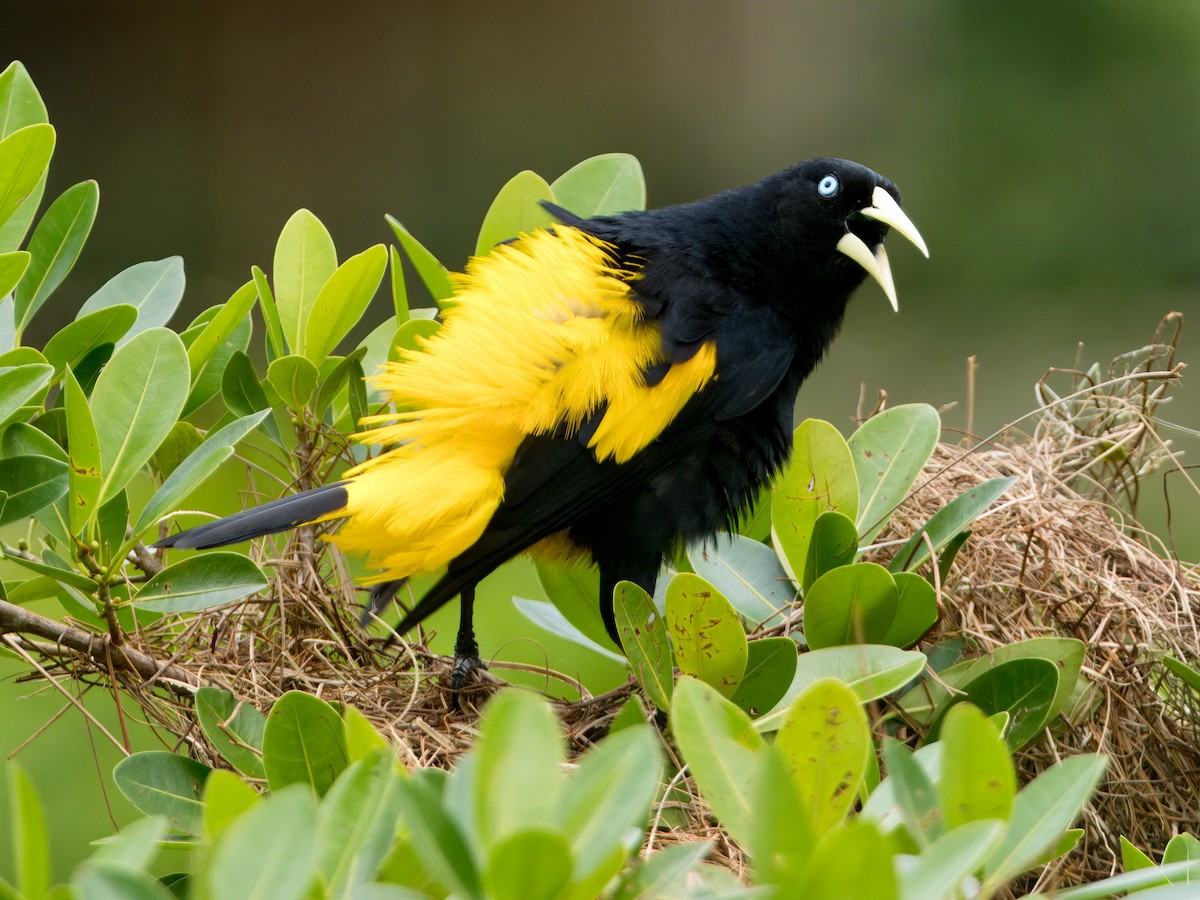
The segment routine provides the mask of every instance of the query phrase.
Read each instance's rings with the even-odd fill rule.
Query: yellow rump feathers
[[[615,268],[610,246],[575,229],[559,226],[554,232],[538,231],[470,262],[466,274],[457,278],[455,297],[442,313],[443,325],[418,352],[409,352],[374,380],[394,404],[395,412],[363,419],[364,424],[377,426],[355,436],[365,443],[398,446],[348,472],[348,505],[338,516],[350,516],[334,539],[345,551],[369,551],[383,581],[435,569],[466,550],[479,538],[503,497],[504,475],[524,437],[564,428],[571,434],[602,405],[607,409],[589,445],[598,458],[625,462],[660,434],[691,397],[714,377],[716,350],[707,344],[689,361],[672,367],[659,385],[646,387],[645,368],[663,359],[661,338],[654,322],[646,320],[629,287],[637,274]]]

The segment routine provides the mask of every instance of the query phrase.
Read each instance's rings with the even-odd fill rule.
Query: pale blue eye
[[[823,177],[818,184],[817,188],[820,195],[827,198],[832,197],[837,194],[840,188],[840,183],[837,177],[833,173]]]

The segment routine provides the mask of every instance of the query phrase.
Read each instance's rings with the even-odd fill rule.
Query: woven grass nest
[[[887,544],[913,533],[934,511],[974,484],[999,476],[1018,476],[1008,494],[975,524],[972,536],[940,589],[941,619],[917,649],[954,636],[967,639],[970,657],[1022,639],[1041,636],[1075,637],[1088,645],[1083,671],[1094,687],[1093,710],[1081,720],[1049,729],[1018,755],[1022,783],[1061,758],[1083,752],[1102,752],[1110,759],[1106,779],[1086,811],[1086,835],[1078,848],[1041,875],[1041,883],[1075,883],[1120,871],[1119,835],[1148,850],[1160,850],[1175,832],[1197,829],[1200,806],[1200,724],[1195,697],[1164,675],[1160,660],[1166,653],[1194,664],[1200,651],[1200,570],[1168,559],[1161,541],[1142,530],[1131,514],[1139,488],[1151,471],[1172,466],[1186,486],[1184,505],[1196,510],[1200,493],[1155,426],[1155,410],[1182,369],[1174,357],[1181,319],[1168,315],[1150,345],[1090,371],[1051,370],[1038,384],[1041,409],[989,439],[938,445],[913,493],[896,513],[875,557],[886,562]],[[151,685],[114,673],[151,720],[168,729],[196,757],[215,766],[221,762],[196,725],[188,695],[199,685],[222,687],[264,711],[285,691],[296,689],[357,706],[394,744],[408,766],[448,766],[473,743],[478,708],[502,681],[489,673],[463,696],[462,710],[453,710],[446,688],[449,664],[420,645],[402,642],[383,654],[365,643],[356,621],[358,602],[338,559],[318,555],[317,566],[295,562],[308,556],[292,543],[263,554],[276,571],[272,593],[184,622],[168,618],[130,637],[130,644],[159,662],[160,677]],[[557,705],[575,751],[581,751],[602,734],[633,685]],[[700,805],[680,803],[674,795],[688,826],[669,829],[660,816],[647,843],[716,838],[713,856],[740,873],[743,857]],[[61,646],[49,663],[90,681],[114,675],[85,654],[64,654]]]

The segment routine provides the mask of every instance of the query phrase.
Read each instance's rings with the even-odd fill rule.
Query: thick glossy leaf
[[[30,263],[31,258],[29,253],[25,251],[16,250],[5,252],[0,252],[0,297],[6,297],[16,286],[22,278]],[[0,349],[4,349],[8,345],[0,345]],[[15,316],[14,318],[13,329],[15,333]]]
[[[785,712],[775,742],[809,812],[813,835],[820,837],[843,821],[855,799],[866,768],[868,754],[872,752],[872,741],[866,715],[854,691],[845,683],[834,678],[823,678],[811,684],[793,701]]]
[[[359,347],[343,358],[332,357],[326,360],[320,371],[320,384],[314,406],[316,413],[323,416],[347,381],[356,376],[361,370],[361,359],[365,356],[366,348]],[[326,365],[335,360],[337,361],[326,371]]]
[[[300,209],[290,217],[281,232],[275,250],[273,268],[274,297],[287,347],[293,354],[300,354],[305,346],[305,336],[312,309],[319,292],[337,268],[336,249],[327,229],[310,210]]]
[[[774,707],[787,691],[793,680],[797,664],[797,647],[792,639],[785,637],[773,637],[754,640],[748,643],[745,672],[736,690],[730,699],[753,718]]]
[[[965,702],[949,710],[939,736],[946,749],[938,791],[943,818],[948,829],[954,829],[966,823],[982,820],[1006,820],[1010,817],[1017,787],[1015,769],[1008,749],[998,729],[992,725],[980,710]]]
[[[745,618],[752,628],[769,627],[781,623],[795,597],[794,588],[772,549],[761,543],[742,536],[722,532],[710,541],[688,548],[688,560],[695,572],[723,593],[736,610]]]
[[[50,124],[32,124],[16,130],[0,141],[0,225],[4,224],[35,189],[47,168],[55,145],[55,130]]]
[[[890,572],[913,571],[929,558],[931,542],[935,553],[945,547],[969,526],[1017,480],[1015,476],[992,479],[968,489],[939,510],[900,548],[889,567]]]
[[[404,821],[420,864],[447,893],[473,900],[482,900],[483,894],[479,884],[479,872],[473,856],[459,827],[443,805],[439,788],[445,774],[429,769],[416,771],[404,784],[401,795],[404,808]]]
[[[923,404],[910,404],[888,409],[865,422],[848,440],[859,484],[860,496],[856,521],[859,527],[861,546],[869,544],[889,520],[894,509],[904,498],[934,449],[940,433],[940,418],[933,407]]]
[[[636,157],[625,153],[609,153],[592,157],[577,164],[554,181],[550,186],[555,203],[584,219],[596,215],[608,215],[646,208],[646,191],[642,167]]]
[[[853,560],[858,548],[858,535],[854,520],[840,512],[828,511],[819,515],[813,526],[804,572],[802,588],[806,594],[817,579],[834,569],[849,565]]]
[[[1165,848],[1162,861],[1164,865],[1183,862],[1200,863],[1200,840],[1188,833],[1180,833],[1172,837]],[[1200,873],[1171,880],[1175,881],[1200,881]]]
[[[1151,868],[1155,866],[1153,859],[1122,836],[1120,840],[1122,867],[1125,872],[1130,872],[1146,868]]]
[[[5,559],[21,567],[52,579],[85,594],[91,594],[95,589],[96,585],[91,579],[72,568],[67,568],[67,564],[49,550],[42,552],[46,560],[28,559],[19,555],[5,555]]]
[[[838,511],[854,519],[857,513],[859,501],[859,487],[850,450],[844,438],[829,422],[808,418],[795,429],[793,455],[776,482],[771,501],[772,538],[787,563],[793,580],[800,583],[803,579],[813,527],[819,515],[828,511]]]
[[[409,351],[420,352],[424,350],[426,340],[437,332],[440,327],[440,323],[434,319],[414,318],[406,321],[397,328],[393,337],[388,354],[388,361],[397,361],[401,359],[401,351]]]
[[[985,879],[984,892],[992,891],[1032,866],[1047,849],[1054,846],[1061,835],[1077,817],[1103,775],[1106,765],[1106,759],[1100,754],[1084,754],[1065,759],[1044,771],[1020,791],[1014,803],[1009,827],[999,846],[992,852],[984,866]]]
[[[447,271],[443,265],[395,218],[389,215],[385,219],[396,236],[401,247],[412,263],[420,278],[435,302],[440,302],[450,296],[453,292]]]
[[[141,333],[118,349],[100,375],[93,392],[91,406],[100,445],[104,479],[99,500],[101,505],[120,492],[148,461],[175,424],[187,393],[189,376],[185,349],[179,337],[165,328],[152,328]]]
[[[33,81],[24,65],[19,61],[14,61],[8,65],[0,75],[0,139],[5,137],[26,125],[48,122],[47,109]]]
[[[69,491],[69,466],[56,459],[43,456],[11,456],[0,460],[0,483],[6,487],[8,496],[3,510],[0,514],[0,525],[25,519],[56,501]]]
[[[1155,890],[1145,890],[1161,885],[1166,885],[1172,880],[1182,881],[1186,876],[1194,880],[1200,875],[1200,863],[1179,863],[1132,871],[1078,886],[1055,891],[1054,900],[1104,900],[1118,895],[1125,896],[1127,891],[1131,897],[1136,891],[1137,900],[1193,900],[1196,886],[1183,883],[1162,887]]]
[[[927,657],[917,651],[905,651],[894,647],[878,645],[856,645],[811,651],[800,655],[797,661],[796,674],[788,691],[772,711],[756,721],[756,727],[762,732],[775,731],[791,702],[811,684],[821,678],[832,677],[845,682],[851,686],[861,702],[865,703],[893,692],[909,682],[924,666]]]
[[[234,446],[263,421],[269,414],[269,410],[263,410],[239,418],[212,434],[171,473],[144,509],[134,529],[136,535],[154,525],[163,516],[180,505],[197,488],[226,460],[232,455]]]
[[[265,273],[257,266],[253,266],[251,272],[257,290],[260,309],[263,316],[267,339],[268,361],[287,355],[287,348],[276,302]]]
[[[630,582],[620,581],[614,590],[614,610],[619,636],[635,678],[650,701],[658,708],[663,711],[670,709],[673,684],[673,655],[664,620],[649,594],[642,588]]]
[[[155,261],[146,261],[129,267],[108,281],[84,303],[77,314],[77,319],[96,310],[120,304],[134,305],[138,311],[136,323],[117,343],[124,344],[140,333],[167,323],[178,306],[183,294],[185,285],[184,265],[181,257],[175,256]]]
[[[314,300],[304,333],[303,355],[318,365],[325,359],[362,316],[379,286],[387,265],[387,251],[383,244],[378,244],[348,259],[340,265],[324,284]]]
[[[752,783],[757,767],[757,757],[763,746],[763,740],[746,714],[712,688],[700,681],[684,676],[677,683],[670,717],[671,727],[682,755],[697,783],[702,795],[724,827],[738,840],[744,840],[752,833],[754,814],[752,803]]]
[[[393,761],[391,748],[385,746],[353,765],[334,783],[318,810],[317,868],[330,896],[344,896],[351,893],[355,887],[370,882],[393,843],[400,814],[399,795],[402,782]]]
[[[1200,693],[1200,672],[1182,661],[1171,656],[1165,656],[1162,664],[1194,691]]]
[[[557,607],[550,603],[517,597],[513,597],[513,602],[518,611],[537,626],[557,636],[622,664],[626,662],[625,657],[594,642],[564,617]]]
[[[475,781],[478,787],[472,800],[474,821],[483,845],[490,848],[508,836],[528,828],[556,828],[561,787],[560,769],[566,760],[565,740],[556,717],[546,701],[526,691],[509,690],[500,693],[488,704],[481,719],[475,748],[476,758]]]
[[[548,598],[566,620],[596,644],[610,650],[615,647],[605,628],[599,607],[599,602],[611,602],[611,598],[599,598],[599,574],[594,566],[570,565],[536,559],[535,565],[539,580]]]
[[[248,356],[243,351],[235,351],[231,356],[222,375],[221,389],[222,397],[227,409],[236,416],[244,417],[263,410],[270,411],[271,407],[265,391]],[[286,446],[282,435],[273,417],[269,415],[263,420],[263,427],[267,435],[279,446]]]
[[[159,816],[154,816],[136,820],[124,826],[118,834],[102,841],[92,859],[114,862],[137,869],[144,869],[152,863],[157,851],[159,842],[164,839],[167,828],[166,820]]]
[[[188,421],[177,421],[151,458],[151,464],[160,477],[168,478],[197,450],[204,440],[204,434]]]
[[[302,691],[289,691],[278,699],[268,714],[263,736],[263,761],[269,786],[273,792],[289,784],[300,783],[309,785],[320,795],[324,795],[337,777],[349,765],[344,726],[336,710],[319,698]]]
[[[70,528],[73,534],[79,534],[98,509],[98,502],[102,485],[102,466],[98,436],[87,399],[72,372],[68,368],[63,381],[63,390],[70,459],[69,481],[70,493],[69,504]]]
[[[219,392],[222,383],[224,370],[235,353],[245,352],[249,345],[252,334],[252,323],[249,317],[245,317],[237,324],[228,340],[218,346],[214,353],[203,362],[200,369],[192,371],[192,384],[181,415],[188,416],[198,409]],[[203,328],[188,329],[182,336],[185,345],[190,347],[189,342],[202,335]]]
[[[315,365],[304,356],[290,355],[275,360],[268,365],[267,380],[283,400],[291,409],[298,410],[303,408],[313,396],[319,380],[319,371]]]
[[[809,824],[811,816],[797,785],[790,774],[787,761],[776,745],[765,745],[759,753],[752,788],[752,808],[754,812],[746,845],[753,860],[756,885],[774,885],[785,886],[798,884],[810,859],[816,839]]]
[[[1018,749],[1033,739],[1045,725],[1059,684],[1059,673],[1053,662],[1039,658],[1009,660],[995,666],[970,679],[962,688],[966,692],[965,697],[956,697],[952,702],[970,701],[988,715],[1007,711],[1011,720],[1006,739],[1011,749]]]
[[[88,898],[92,900],[170,900],[173,896],[169,890],[147,873],[116,861],[94,858],[84,862],[72,875],[70,896]]]
[[[613,896],[613,900],[643,900],[671,896],[668,892],[675,889],[694,873],[698,871],[703,859],[712,849],[711,841],[698,841],[667,845],[641,860],[627,871]]]
[[[953,564],[959,552],[973,533],[970,529],[957,534],[946,543],[938,557],[938,571],[940,580],[942,584],[946,583]]]
[[[209,875],[211,896],[226,898],[242,897],[257,900],[298,900],[310,896],[307,890],[315,879],[316,821],[315,803],[311,791],[299,787],[276,792],[256,805],[230,825],[214,848]]]
[[[863,820],[855,820],[829,832],[816,844],[804,880],[794,895],[809,900],[895,900],[899,897],[896,876],[893,866],[885,863],[892,857],[892,848],[873,823]]]
[[[40,219],[28,244],[32,260],[14,294],[17,332],[23,332],[32,318],[74,266],[94,222],[99,202],[99,188],[95,181],[85,181],[68,189],[53,202]]]
[[[266,718],[249,702],[239,702],[230,692],[212,687],[201,687],[197,693],[195,700],[196,715],[202,731],[215,748],[225,759],[248,777],[259,779],[265,778],[261,755]]]
[[[15,877],[15,888],[25,897],[42,897],[49,887],[51,874],[49,850],[49,838],[42,804],[32,781],[22,767],[10,759],[7,763],[10,819],[8,831],[11,836],[12,860]]]
[[[726,697],[733,695],[745,671],[747,656],[746,636],[736,612],[725,597],[701,577],[692,573],[680,573],[669,582],[666,598],[666,613],[667,627],[673,643],[675,663],[683,674],[690,675],[714,687]]]
[[[162,569],[143,585],[132,598],[139,608],[166,613],[191,612],[210,608],[239,600],[265,588],[269,582],[262,570],[246,556],[235,552],[219,551],[192,556]]]
[[[496,900],[554,900],[563,896],[571,879],[572,862],[568,840],[561,832],[543,827],[531,827],[511,834],[488,849],[487,864],[483,877],[483,885],[487,896]]]
[[[474,255],[481,256],[490,252],[495,245],[552,224],[555,220],[551,214],[541,206],[541,201],[554,201],[555,197],[545,180],[532,171],[526,170],[517,174],[503,186],[493,201],[482,223]]]
[[[900,870],[899,875],[902,897],[912,900],[966,896],[960,887],[966,878],[978,869],[981,863],[996,845],[1004,829],[1004,823],[997,821],[977,821],[957,828],[940,837],[924,850],[912,864]]]
[[[410,318],[407,290],[399,251],[393,246],[389,246],[388,250],[389,270],[389,282],[397,325],[402,324]]]
[[[172,831],[187,833],[199,833],[202,823],[202,805],[200,801],[206,779],[211,771],[209,767],[183,756],[165,751],[143,751],[119,761],[113,771],[114,782],[129,801],[145,814],[165,816]]]
[[[217,311],[207,322],[200,333],[190,344],[187,351],[194,384],[198,375],[215,354],[220,346],[229,340],[238,326],[246,319],[258,296],[256,287],[253,281],[249,281],[237,290]]]
[[[54,371],[52,366],[36,363],[0,369],[0,426],[21,413],[21,408],[32,401],[49,384]]]
[[[354,706],[346,705],[343,710],[343,720],[345,724],[348,756],[352,762],[362,759],[375,750],[389,749],[390,745],[370,721]]]
[[[213,845],[227,829],[229,825],[262,800],[262,796],[257,792],[240,776],[229,770],[220,769],[212,771],[206,782],[203,798],[203,837]]]
[[[937,621],[939,613],[935,588],[921,576],[910,572],[897,572],[894,577],[898,593],[896,615],[879,642],[900,647],[909,647],[922,637]]]
[[[127,333],[137,319],[137,308],[127,304],[119,304],[94,311],[69,323],[47,341],[44,350],[47,361],[54,366],[56,373],[67,367],[74,367],[89,353],[104,344],[113,344]]]
[[[910,836],[919,848],[923,848],[944,833],[945,825],[939,806],[937,793],[930,778],[908,747],[893,738],[884,738],[883,756],[887,771],[887,780],[871,794],[871,801],[878,807],[867,817],[876,818],[885,829],[889,816],[881,811],[883,803],[876,796],[884,789],[892,795],[895,806],[907,827]]]
[[[885,569],[873,563],[858,563],[828,571],[814,583],[805,596],[803,625],[807,643],[813,650],[856,643],[881,644],[896,616],[898,593],[895,581]]]

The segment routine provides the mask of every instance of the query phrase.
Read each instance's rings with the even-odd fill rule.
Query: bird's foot
[[[476,653],[465,655],[456,655],[451,674],[451,687],[456,693],[464,687],[472,674],[477,668],[487,670],[487,666]]]

